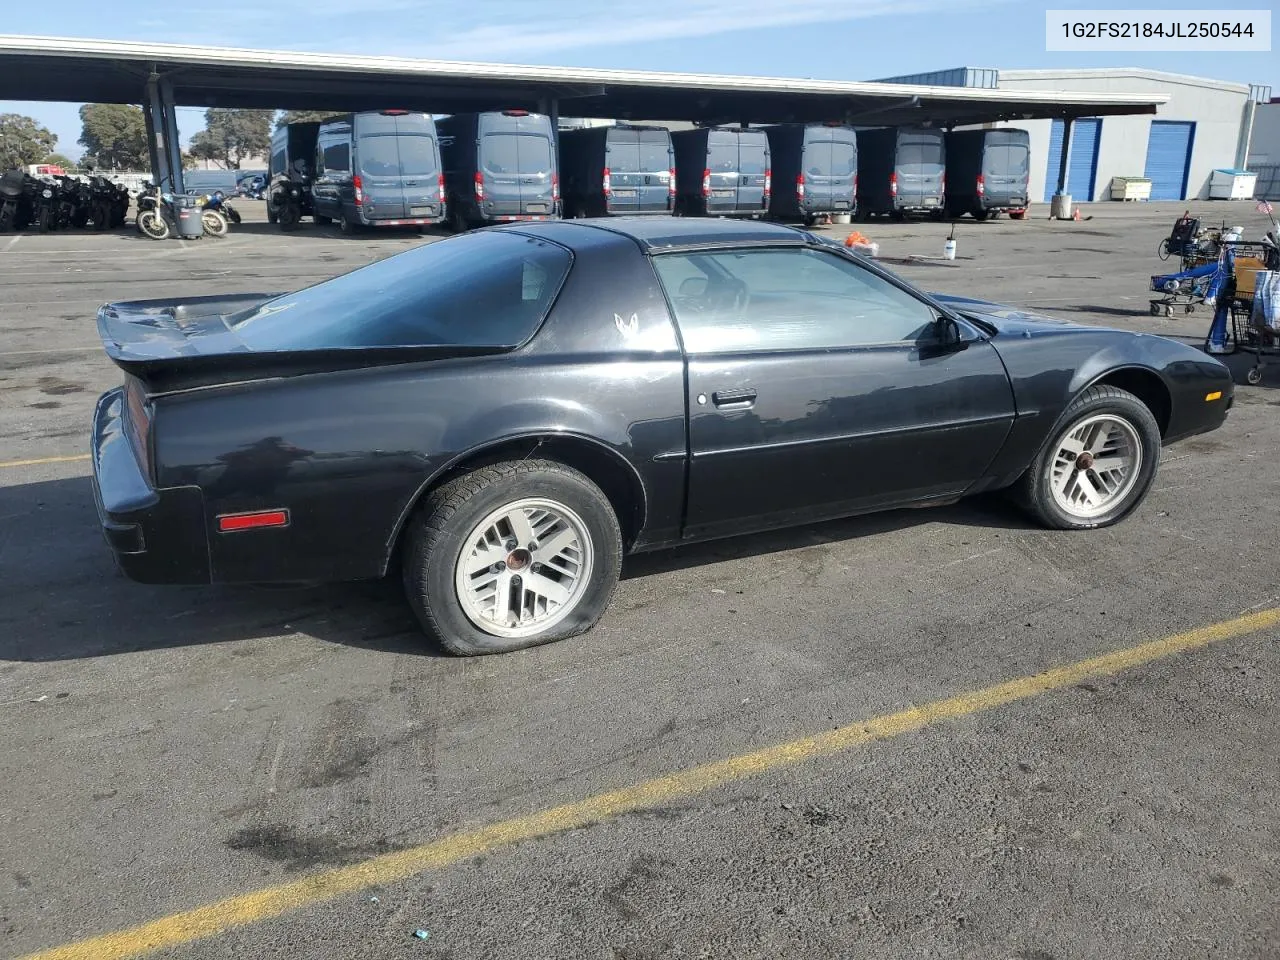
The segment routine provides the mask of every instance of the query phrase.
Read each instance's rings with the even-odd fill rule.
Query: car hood
[[[1102,328],[1091,325],[1084,325],[1011,306],[984,300],[946,294],[934,293],[932,297],[943,305],[960,314],[971,316],[993,327],[1002,335],[1032,336],[1049,333],[1060,334],[1074,332],[1097,331]]]

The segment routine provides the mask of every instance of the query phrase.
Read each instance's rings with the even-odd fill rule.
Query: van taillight
[[[898,191],[897,176],[896,171],[891,173],[889,180],[889,189],[891,197],[896,197]]]
[[[940,192],[945,194],[946,186],[946,178],[945,171],[940,174]]]
[[[859,180],[856,172],[853,176],[853,191],[855,196],[858,194]]]
[[[985,190],[984,175],[978,174],[976,180],[976,192],[979,197],[984,196]],[[945,179],[944,184],[945,186]]]
[[[709,168],[704,168],[702,179],[701,193],[704,198],[709,197],[711,193],[711,174]]]
[[[389,109],[380,111],[381,115],[388,116],[406,116],[410,113],[408,110],[398,109]]]
[[[552,198],[553,202],[558,202],[560,199],[560,190],[558,173],[552,173],[551,179],[552,189]]]
[[[603,192],[606,197],[611,196],[611,172],[609,167],[605,167],[602,174],[603,184]]]
[[[763,192],[767,198],[771,192],[771,186],[772,180],[770,168],[765,168]]]
[[[440,203],[444,203],[446,199],[446,189],[445,178],[442,172],[437,177],[438,193],[438,200]]]
[[[354,175],[352,181],[354,196],[354,204],[359,207],[364,201],[363,185],[360,175]]]
[[[669,190],[669,197],[674,197],[676,194],[676,172],[675,168],[671,168],[668,172],[669,176],[668,184]]]
[[[484,178],[482,172],[478,171],[474,174],[474,187],[475,197],[478,201],[482,201],[485,195]]]
[[[796,195],[798,199],[803,200],[805,196],[805,177],[803,173],[797,174],[795,183]]]
[[[529,116],[528,111],[519,109],[504,110],[502,115],[514,117],[520,117]]]

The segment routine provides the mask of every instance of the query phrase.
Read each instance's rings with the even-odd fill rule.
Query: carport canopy
[[[976,88],[496,64],[79,39],[0,35],[0,99],[143,104],[153,133],[153,160],[160,160],[162,180],[181,186],[174,106],[352,111],[397,108],[440,114],[507,109],[527,109],[559,115],[626,120],[683,120],[701,123],[841,122],[866,125],[919,124],[949,126],[1005,120],[1153,113],[1167,98],[1160,95]]]

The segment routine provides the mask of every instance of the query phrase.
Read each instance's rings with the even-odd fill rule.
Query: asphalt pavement
[[[59,956],[373,958],[1004,958],[1008,960],[1280,957],[1280,702],[1280,590],[1275,575],[1280,528],[1280,359],[1256,387],[1242,382],[1224,429],[1167,448],[1151,497],[1120,526],[1084,533],[1043,531],[996,496],[633,557],[602,625],[580,639],[496,658],[451,659],[425,643],[394,583],[299,589],[146,587],[119,576],[97,529],[85,447],[93,400],[121,379],[98,343],[93,312],[103,300],[295,289],[433,238],[409,232],[351,238],[310,225],[283,235],[248,204],[249,221],[225,240],[151,242],[132,232],[0,235],[0,956],[20,956],[70,944]],[[1086,221],[959,221],[957,261],[941,259],[952,224],[876,222],[851,226],[878,241],[886,264],[925,288],[999,300],[1075,320],[1202,341],[1209,315],[1149,316],[1148,276],[1166,269],[1155,249],[1181,210],[1262,230],[1251,202],[1085,206]]]

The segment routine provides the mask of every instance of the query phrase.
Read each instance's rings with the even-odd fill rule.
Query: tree
[[[0,172],[40,162],[56,147],[57,138],[52,132],[38,123],[34,118],[17,114],[0,114]]]
[[[81,163],[94,163],[97,167],[105,169],[146,170],[150,164],[145,122],[141,108],[137,106],[118,104],[85,104],[79,111],[83,130],[78,142],[87,149]]]
[[[214,108],[206,111],[206,129],[194,135],[190,142],[190,154],[196,158],[219,162],[231,169],[238,169],[242,161],[249,157],[265,155],[270,144],[270,127],[273,110]]]
[[[287,124],[298,122],[318,122],[326,120],[341,112],[333,110],[301,110],[297,111],[283,111],[276,119],[276,130],[284,128]]]

